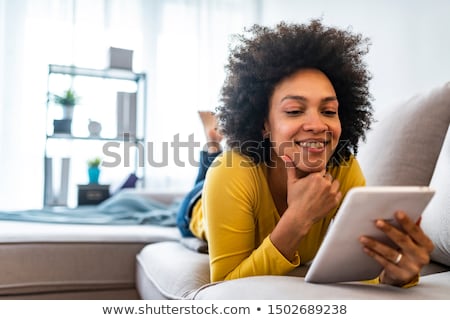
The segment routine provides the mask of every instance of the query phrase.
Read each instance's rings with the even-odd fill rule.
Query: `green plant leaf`
[[[88,167],[99,167],[101,163],[101,158],[97,157],[90,159],[87,161]]]
[[[80,98],[73,89],[68,89],[62,94],[64,95],[57,95],[53,94],[52,97],[53,97],[53,101],[57,104],[65,106],[74,106],[79,103]]]

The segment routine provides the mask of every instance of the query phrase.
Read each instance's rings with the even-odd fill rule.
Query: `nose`
[[[303,125],[303,129],[306,131],[311,131],[314,133],[320,133],[326,131],[328,128],[328,126],[322,117],[320,113],[315,111],[311,111],[306,114],[305,121]]]

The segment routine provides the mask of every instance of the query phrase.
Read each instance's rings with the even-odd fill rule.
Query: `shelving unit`
[[[57,65],[51,64],[48,69],[47,96],[46,139],[44,157],[44,207],[55,206],[65,206],[72,207],[76,206],[77,185],[88,184],[87,166],[86,161],[94,157],[100,157],[107,166],[102,166],[100,184],[112,185],[125,181],[130,174],[135,174],[139,179],[139,185],[144,187],[145,181],[145,166],[142,162],[143,153],[145,146],[147,109],[146,104],[146,74],[119,69],[98,69],[82,68],[75,66]],[[52,95],[61,93],[69,88],[73,89],[81,99],[80,103],[75,106],[73,118],[71,122],[71,131],[62,133],[55,129],[54,121],[62,119],[62,107],[55,104],[52,99]],[[97,122],[101,127],[100,133],[95,135],[89,126],[90,121]]]

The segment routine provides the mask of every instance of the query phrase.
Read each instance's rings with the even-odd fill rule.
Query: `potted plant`
[[[78,104],[80,98],[79,97],[73,89],[70,88],[64,92],[63,95],[53,95],[53,99],[54,103],[61,105],[63,108],[63,119],[72,119],[73,115],[73,111],[74,107]]]
[[[62,106],[63,116],[61,120],[54,120],[54,133],[71,133],[71,126],[73,115],[74,108],[79,102],[79,97],[73,89],[69,88],[69,89],[65,91],[62,95],[57,95],[53,94],[52,99],[54,103]]]
[[[101,159],[98,157],[94,157],[96,158],[89,159],[87,162],[88,168],[89,184],[98,184],[99,182],[100,169]]]

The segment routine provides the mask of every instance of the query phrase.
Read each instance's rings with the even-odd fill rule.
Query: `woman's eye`
[[[324,115],[329,116],[333,116],[337,115],[337,112],[333,110],[327,110],[323,112]]]
[[[301,110],[288,110],[290,111],[286,111],[286,114],[291,116],[298,115],[301,113]]]

